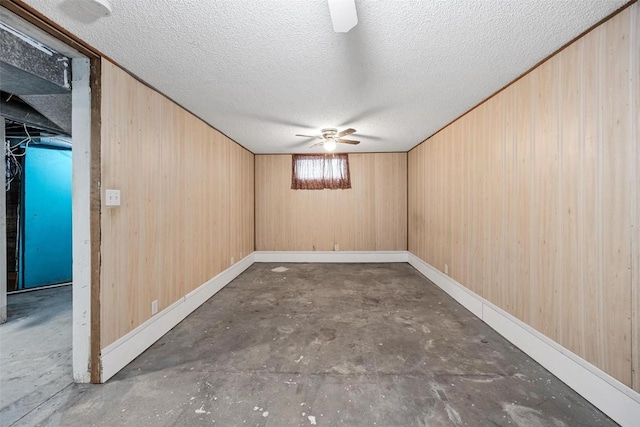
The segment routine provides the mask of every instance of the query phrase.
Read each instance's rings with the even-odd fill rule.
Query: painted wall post
[[[6,261],[7,255],[6,250],[7,246],[6,239],[6,159],[5,120],[0,115],[0,140],[2,147],[2,160],[0,163],[0,183],[2,188],[0,198],[0,286],[0,323],[6,322],[7,318],[7,265]]]
[[[72,178],[72,214],[73,218],[72,233],[73,282],[72,286],[73,300],[73,376],[75,382],[84,383],[90,382],[91,332],[91,249],[90,216],[91,120],[90,61],[85,58],[73,58],[72,63]]]

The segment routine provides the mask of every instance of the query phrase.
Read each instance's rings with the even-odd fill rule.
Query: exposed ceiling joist
[[[67,134],[71,134],[72,100],[71,92],[64,94],[30,95],[22,95],[20,98],[55,124]]]
[[[71,133],[66,131],[30,106],[17,98],[6,93],[0,93],[1,98],[0,101],[0,118],[4,117],[9,120],[17,122],[52,133],[67,135]]]

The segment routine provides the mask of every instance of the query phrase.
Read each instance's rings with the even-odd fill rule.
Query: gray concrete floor
[[[610,426],[613,422],[406,264],[255,264],[104,385],[76,385],[67,387],[16,425],[79,426],[376,426],[395,427],[424,426]],[[289,269],[283,273],[270,270],[281,265]]]
[[[8,295],[8,321],[0,326],[0,427],[11,425],[73,382],[71,358],[72,340],[72,287],[66,286]]]

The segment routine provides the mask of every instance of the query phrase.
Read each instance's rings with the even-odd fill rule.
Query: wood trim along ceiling
[[[116,65],[144,85],[160,94],[183,109],[206,123],[203,119],[198,116],[148,83],[143,79],[119,65],[118,63],[94,47],[74,35],[27,4],[20,0],[0,0],[0,6],[3,7],[34,25],[44,31],[67,44],[81,53],[91,59],[103,58]],[[209,126],[252,154],[253,153],[237,142],[213,126],[214,125],[208,123]]]
[[[637,371],[638,357],[638,303],[638,272],[640,235],[636,229],[639,193],[638,116],[638,53],[640,46],[637,29],[639,5],[635,4],[608,20],[409,152],[409,251],[499,307],[523,321],[636,391],[640,390]]]
[[[468,114],[474,109],[481,105],[485,102],[503,91],[539,67],[545,62],[578,40],[591,31],[638,2],[638,0],[629,0],[627,3],[609,15],[599,21],[569,41],[525,72],[508,83],[484,100],[471,108],[433,134],[427,137],[422,143],[418,144],[410,150],[408,152],[418,147],[432,136],[449,126]]]
[[[253,155],[165,97],[143,84],[107,60],[102,60],[102,139],[101,154],[102,188],[121,190],[121,205],[117,207],[102,206],[101,229],[101,349],[106,347],[153,317],[152,304],[157,299],[159,313],[254,251],[254,180]]]

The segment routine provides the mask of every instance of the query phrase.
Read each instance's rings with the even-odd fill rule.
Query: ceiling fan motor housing
[[[322,137],[325,139],[328,139],[335,138],[336,132],[337,134],[337,129],[335,128],[325,128],[321,130]]]

